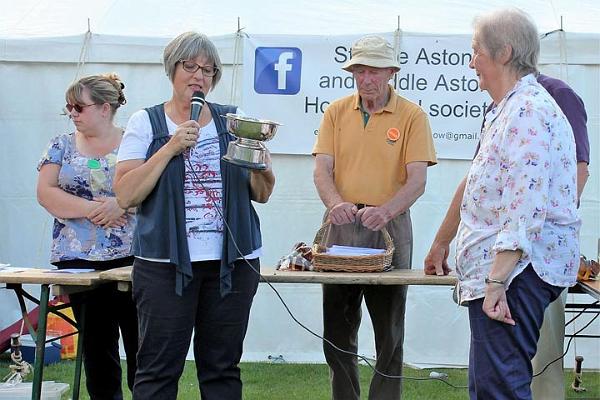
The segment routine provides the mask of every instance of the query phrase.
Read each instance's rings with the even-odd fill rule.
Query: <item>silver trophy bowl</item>
[[[273,138],[277,130],[279,123],[267,120],[262,120],[230,113],[224,115],[227,120],[227,130],[238,139],[229,143],[227,153],[223,156],[223,160],[238,166],[252,169],[265,170],[267,167],[266,152],[266,148],[263,143]]]

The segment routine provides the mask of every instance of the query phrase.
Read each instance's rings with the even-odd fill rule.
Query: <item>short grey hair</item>
[[[180,60],[190,60],[200,56],[206,57],[208,62],[217,68],[217,73],[212,79],[212,88],[216,86],[222,75],[222,64],[216,48],[210,39],[205,35],[194,31],[190,31],[181,34],[169,42],[164,50],[163,56],[163,60],[165,71],[171,82],[173,82],[177,65]]]
[[[480,45],[490,53],[492,59],[496,60],[499,53],[505,46],[511,46],[512,52],[508,66],[520,76],[539,72],[537,67],[540,50],[540,42],[537,28],[528,14],[518,8],[508,8],[494,11],[490,13],[476,17],[473,23],[474,33],[478,40]]]

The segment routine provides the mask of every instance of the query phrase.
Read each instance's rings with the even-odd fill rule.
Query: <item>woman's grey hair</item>
[[[473,24],[475,35],[480,45],[490,53],[492,59],[496,60],[501,50],[506,46],[511,46],[512,52],[508,66],[520,76],[538,72],[537,66],[540,50],[540,43],[537,28],[528,14],[516,8],[498,10],[475,18]]]
[[[88,90],[92,102],[99,105],[107,103],[111,106],[113,117],[120,106],[125,104],[126,100],[123,91],[125,86],[119,77],[116,73],[107,73],[105,74],[92,75],[81,78],[69,86],[65,93],[65,98],[68,103],[84,105],[85,103],[83,96],[84,89]]]
[[[169,42],[165,48],[163,55],[163,60],[166,73],[172,83],[174,78],[177,65],[181,60],[192,60],[200,56],[206,57],[208,63],[213,65],[217,69],[217,73],[212,79],[212,88],[216,86],[222,75],[222,66],[221,61],[215,46],[206,35],[197,32],[190,31],[181,34]]]

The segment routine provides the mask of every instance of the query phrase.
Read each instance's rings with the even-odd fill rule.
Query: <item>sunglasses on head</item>
[[[97,103],[87,104],[83,105],[66,103],[68,104],[64,105],[68,112],[72,112],[74,110],[79,113],[81,113],[85,107],[88,107],[93,105],[97,105]]]

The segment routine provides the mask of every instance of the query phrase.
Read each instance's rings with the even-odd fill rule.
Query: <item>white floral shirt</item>
[[[567,287],[575,284],[579,257],[579,232],[580,222],[576,207],[577,197],[575,143],[571,128],[565,116],[547,91],[538,83],[533,75],[527,75],[518,81],[497,106],[486,114],[481,136],[481,147],[471,166],[461,206],[461,222],[458,229],[456,263],[459,280],[459,301],[462,302],[484,297],[485,286],[484,279],[491,269],[496,253],[508,250],[522,250],[522,256],[507,281],[507,285],[530,263],[542,280],[554,286]]]

